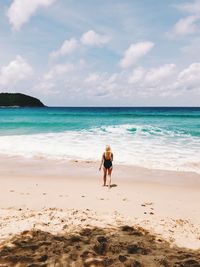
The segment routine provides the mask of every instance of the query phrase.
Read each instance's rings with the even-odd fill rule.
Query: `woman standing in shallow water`
[[[111,150],[111,147],[108,145],[107,144],[105,151],[102,156],[102,159],[100,164],[99,171],[101,170],[103,164],[104,168],[103,182],[103,186],[106,186],[107,175],[108,173],[108,186],[110,189],[111,185],[111,175],[113,167],[112,164],[113,158],[113,154]]]

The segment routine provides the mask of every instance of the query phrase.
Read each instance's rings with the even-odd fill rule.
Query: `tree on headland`
[[[0,106],[11,107],[15,106],[20,107],[45,107],[45,106],[39,99],[35,98],[34,97],[19,93],[0,93]]]

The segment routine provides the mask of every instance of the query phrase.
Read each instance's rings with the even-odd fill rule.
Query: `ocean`
[[[53,159],[80,160],[100,160],[106,144],[110,144],[113,151],[115,163],[119,164],[139,166],[154,169],[189,171],[200,173],[200,108],[170,108],[166,107],[146,108],[132,108],[125,107],[105,108],[101,107],[95,108],[47,107],[49,108],[0,108],[0,154],[12,156],[22,156],[27,158],[38,157],[43,157]]]

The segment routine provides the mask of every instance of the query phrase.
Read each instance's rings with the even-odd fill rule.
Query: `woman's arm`
[[[99,169],[99,172],[101,170],[104,159],[104,155],[103,153],[102,157]]]

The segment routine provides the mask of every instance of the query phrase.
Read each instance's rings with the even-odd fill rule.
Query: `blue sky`
[[[60,0],[5,0],[0,2],[0,47],[1,51],[0,64],[0,87],[2,92],[20,92],[39,97],[46,105],[55,106],[199,106],[200,100],[200,0],[187,1],[181,0],[169,0],[165,1],[155,0]]]

